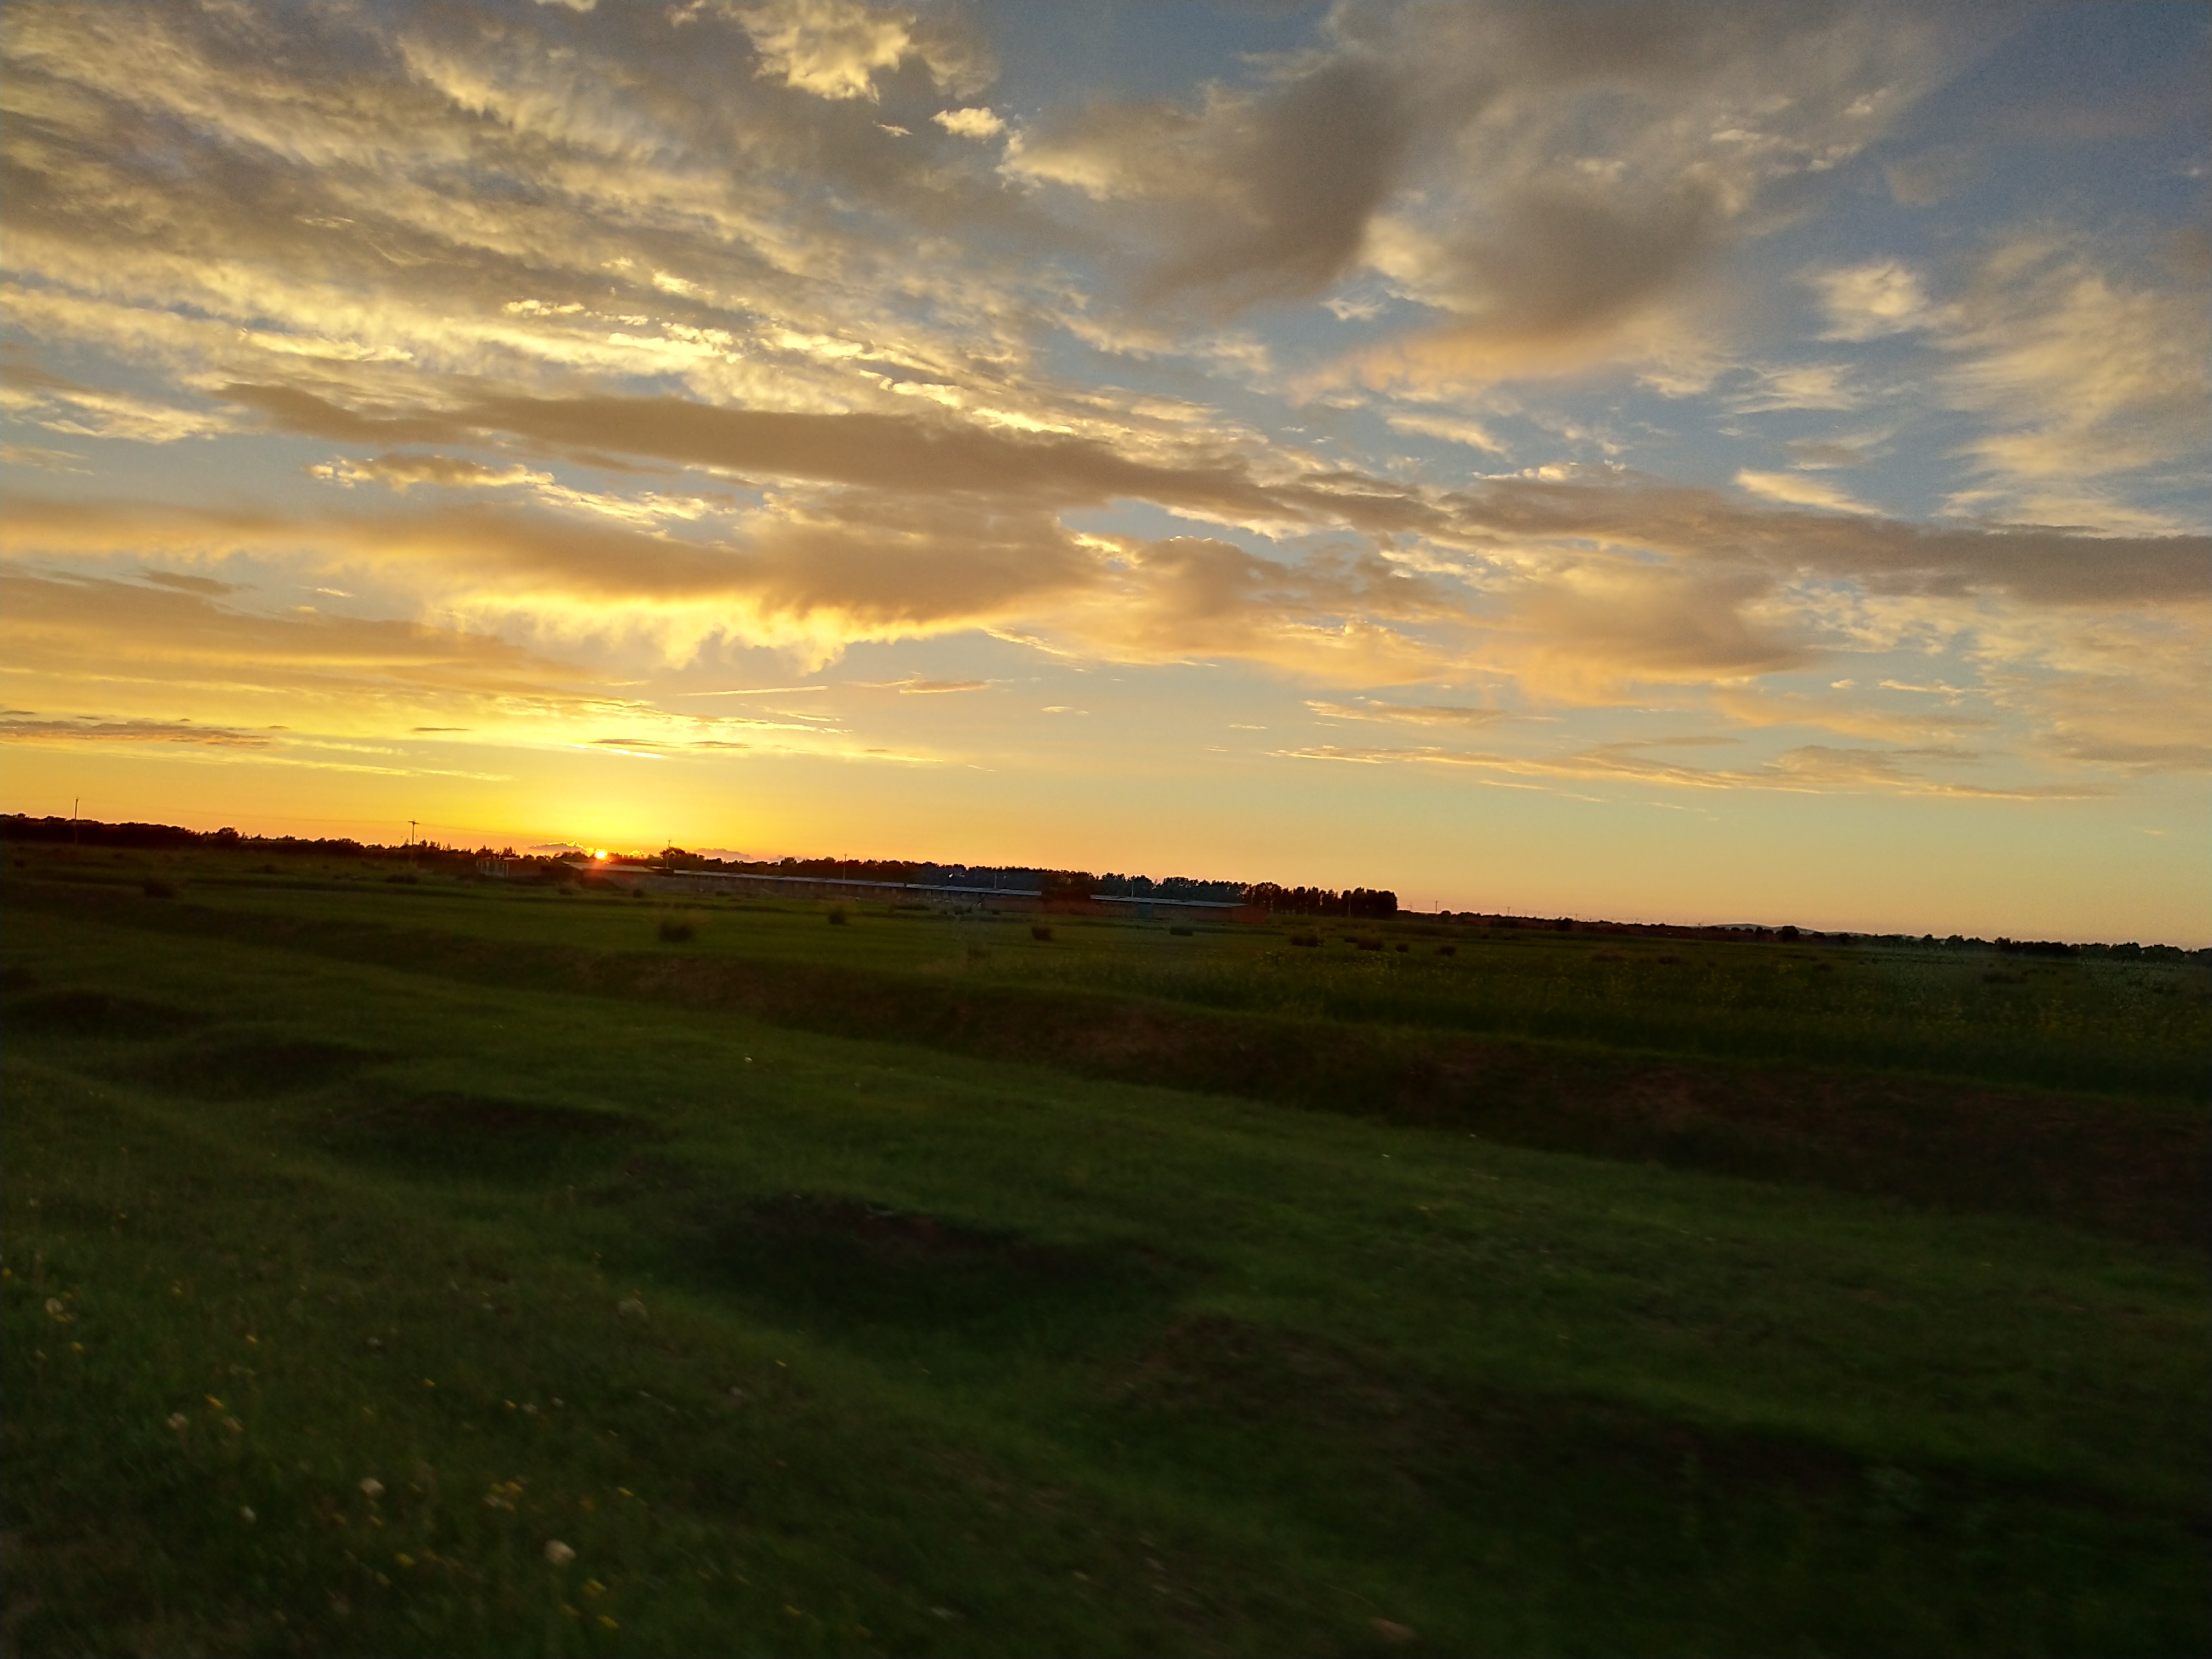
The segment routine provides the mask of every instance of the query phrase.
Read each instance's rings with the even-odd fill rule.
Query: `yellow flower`
[[[549,1563],[557,1567],[564,1565],[574,1559],[575,1551],[563,1541],[557,1540],[549,1540],[545,1545],[544,1553]]]
[[[616,1620],[607,1615],[602,1614],[599,1616],[599,1623],[603,1626],[610,1631],[618,1629],[619,1626]]]

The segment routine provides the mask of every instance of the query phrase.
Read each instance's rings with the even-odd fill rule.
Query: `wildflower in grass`
[[[167,1421],[167,1426],[173,1431],[181,1432],[188,1427],[189,1420],[185,1414],[180,1412],[171,1413]]]
[[[608,1615],[601,1614],[599,1618],[599,1623],[604,1627],[611,1631],[619,1628],[617,1621]]]
[[[242,1433],[244,1429],[242,1422],[234,1416],[226,1416],[222,1420],[224,1427],[234,1433]]]
[[[240,1512],[241,1521],[249,1525],[255,1523],[258,1518],[255,1511],[251,1506],[241,1506]]]
[[[396,1564],[404,1569],[410,1569],[416,1565],[415,1557],[404,1553],[395,1553],[394,1559]]]
[[[223,1402],[218,1398],[210,1395],[204,1395],[204,1401],[210,1408],[216,1411],[221,1411],[224,1409]]]
[[[373,1501],[381,1497],[385,1490],[383,1484],[374,1476],[363,1478],[359,1483],[359,1490]]]
[[[620,1317],[643,1320],[647,1318],[647,1310],[641,1301],[634,1296],[624,1299],[617,1304],[617,1313]]]
[[[566,1565],[575,1559],[575,1551],[563,1541],[557,1540],[549,1540],[545,1545],[544,1553],[548,1562],[556,1567]]]
[[[57,1297],[48,1297],[44,1305],[44,1310],[51,1317],[58,1321],[66,1319],[65,1306],[62,1300]]]

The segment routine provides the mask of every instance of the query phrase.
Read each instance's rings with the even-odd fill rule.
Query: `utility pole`
[[[417,834],[419,820],[410,818],[409,846],[410,870],[414,866],[416,860],[416,846],[419,838]]]
[[[81,797],[73,798],[71,820],[73,848],[81,848],[81,830],[79,826],[79,808],[81,805]]]

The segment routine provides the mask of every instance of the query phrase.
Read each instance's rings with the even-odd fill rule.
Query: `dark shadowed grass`
[[[375,896],[410,924],[316,910],[331,895],[294,890],[234,910],[119,896],[115,914],[11,904],[0,992],[5,1030],[4,1448],[9,1478],[6,1639],[12,1651],[2179,1652],[2205,1647],[2206,1268],[2203,1249],[2018,1214],[2007,1176],[1981,1213],[1943,1168],[2004,1150],[1996,1109],[2056,1113],[2027,1144],[2136,1147],[2134,1125],[2191,1121],[2171,1108],[2025,1095],[1946,1130],[1914,1085],[1530,1048],[1544,1089],[1483,1081],[1503,1128],[1539,1140],[1551,1100],[1601,1091],[1609,1157],[1510,1145],[1463,1125],[1127,1080],[1070,1038],[1088,1028],[1163,1067],[1181,1045],[1302,1029],[1285,1018],[1057,987],[1010,1000],[999,967],[1090,951],[1085,927],[1034,942],[1026,926],[719,911],[691,953],[653,949],[635,901],[435,898],[426,885]],[[1355,1085],[1375,1057],[1455,1054],[1331,1020],[1288,1063]],[[1742,1152],[1701,1144],[1671,1168],[1644,1160],[1730,1122],[1797,1149],[1745,1179],[1711,1172]],[[1115,951],[1209,950],[1155,927],[1114,935]],[[1855,1155],[1882,1181],[1855,1194],[1808,1166]]]

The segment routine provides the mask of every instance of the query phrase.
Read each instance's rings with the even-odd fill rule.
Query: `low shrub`
[[[1048,942],[1054,939],[1054,929],[1050,925],[1033,924],[1030,930],[1031,938],[1036,940]]]
[[[1290,936],[1288,943],[1295,947],[1316,947],[1322,942],[1317,934],[1309,933],[1297,933]]]
[[[1409,952],[1411,946],[1407,943],[1401,942],[1395,945],[1395,948],[1397,952],[1401,953]]]
[[[1189,937],[1194,935],[1195,929],[1188,926],[1178,925],[1170,927],[1169,930],[1170,935],[1181,937]]]
[[[832,906],[827,914],[826,920],[830,925],[837,926],[848,925],[848,915],[844,907],[841,904]]]
[[[176,897],[178,889],[173,883],[159,878],[149,877],[143,881],[142,889],[144,896],[149,898],[166,899]]]
[[[696,933],[695,926],[688,920],[669,918],[662,921],[659,927],[659,936],[664,943],[686,943],[695,938]]]
[[[1455,955],[1456,945],[1450,944],[1443,944],[1437,946],[1437,952],[1439,956],[1449,957]]]

